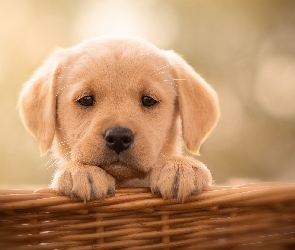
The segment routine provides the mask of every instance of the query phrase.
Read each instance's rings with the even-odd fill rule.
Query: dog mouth
[[[148,173],[146,167],[142,164],[130,154],[125,153],[118,155],[108,151],[103,153],[103,157],[98,157],[97,159],[89,157],[77,155],[81,157],[74,158],[74,161],[78,162],[85,165],[89,165],[96,166],[102,169],[115,178],[115,179],[118,184],[122,184],[126,181],[137,178],[142,179],[146,177]]]
[[[137,166],[131,165],[132,164],[127,164],[121,161],[117,160],[108,164],[100,165],[98,166],[107,172],[109,174],[114,177],[119,184],[124,182],[128,180],[136,178],[141,179],[146,177],[147,173],[143,171]]]

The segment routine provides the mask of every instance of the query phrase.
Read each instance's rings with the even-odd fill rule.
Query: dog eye
[[[157,101],[151,97],[149,96],[143,96],[141,100],[143,106],[148,107],[150,107],[155,105],[159,102]]]
[[[91,96],[85,96],[76,101],[82,106],[87,106],[85,107],[89,106],[93,106],[94,104],[94,98]]]

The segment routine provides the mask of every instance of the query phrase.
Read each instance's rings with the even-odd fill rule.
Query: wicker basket
[[[230,187],[211,187],[200,194],[192,197],[188,202],[181,204],[174,200],[164,200],[159,197],[152,196],[149,189],[145,188],[120,189],[116,191],[116,195],[105,200],[86,203],[51,193],[36,193],[24,190],[0,190],[0,249],[109,249],[214,249],[295,249],[295,184],[263,183],[244,186]]]

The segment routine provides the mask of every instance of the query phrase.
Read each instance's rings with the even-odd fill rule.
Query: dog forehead
[[[73,82],[82,80],[91,81],[108,82],[108,84],[113,83],[124,83],[127,81],[137,82],[147,80],[160,80],[161,78],[166,81],[169,81],[170,75],[170,65],[163,51],[152,45],[142,41],[138,41],[135,39],[131,39],[120,40],[116,39],[105,41],[100,39],[98,40],[90,41],[72,48],[68,52],[68,58],[64,61],[59,77],[68,82]]]
[[[116,68],[121,70],[136,67],[137,69],[139,66],[142,70],[147,69],[156,70],[160,65],[168,63],[164,52],[153,45],[143,40],[132,38],[101,38],[84,42],[77,46],[73,47],[69,50],[69,56],[74,55],[75,59],[74,61],[81,66],[92,67],[99,69],[108,70]]]
[[[68,92],[68,95],[77,95],[75,93],[91,93],[91,90],[97,92],[101,93],[105,92],[109,95],[121,92],[123,96],[127,89],[134,93],[147,93],[148,91],[160,93],[162,92],[169,93],[173,96],[175,95],[174,79],[171,67],[167,59],[164,51],[144,41],[129,38],[121,39],[97,39],[88,41],[72,48],[68,49],[66,57],[62,64],[58,75],[57,94]]]
[[[71,48],[78,51],[80,50],[89,51],[94,51],[102,53],[122,54],[126,52],[128,54],[132,53],[136,53],[137,56],[154,54],[161,53],[161,50],[152,44],[144,40],[138,38],[124,37],[102,37],[100,38],[92,39],[84,42],[75,46]]]

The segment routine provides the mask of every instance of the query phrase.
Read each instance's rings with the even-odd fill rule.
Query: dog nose
[[[130,146],[134,141],[134,136],[131,130],[127,128],[119,127],[113,127],[115,128],[110,128],[105,131],[104,137],[106,145],[109,149],[113,150],[118,154],[119,154],[123,151],[129,148]]]

